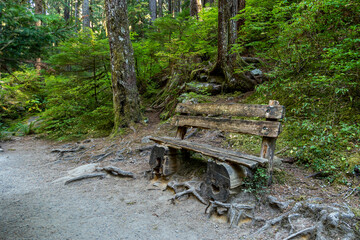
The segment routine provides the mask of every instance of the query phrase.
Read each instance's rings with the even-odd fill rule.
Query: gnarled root
[[[289,229],[289,236],[284,239],[289,240],[306,235],[310,235],[314,239],[349,239],[356,239],[355,233],[352,229],[351,225],[355,217],[355,216],[347,206],[341,206],[339,205],[331,206],[323,204],[318,204],[307,201],[296,203],[292,209],[275,218],[265,221],[265,224],[259,229],[246,238],[251,239],[257,238],[261,234],[278,224],[285,228]],[[300,218],[308,221],[309,223],[307,228],[299,230],[292,221]]]
[[[210,201],[210,202],[207,208],[205,209],[205,213],[207,213],[210,218],[215,212],[219,215],[223,215],[223,214],[227,213],[227,217],[230,224],[230,228],[234,225],[238,225],[241,219],[244,218],[248,218],[253,219],[253,211],[255,207],[256,206],[244,205],[246,204],[232,203],[224,203],[217,201]],[[247,211],[251,211],[251,217],[247,212]]]
[[[175,200],[178,199],[183,196],[192,194],[194,196],[202,203],[206,205],[207,203],[204,199],[200,194],[200,186],[201,182],[193,181],[189,181],[181,183],[178,183],[174,181],[172,181],[167,184],[167,188],[170,188],[174,190],[175,191],[175,195],[170,200],[173,202],[171,203],[175,203]],[[179,190],[183,189],[182,190],[182,191]]]
[[[112,166],[107,166],[105,167],[99,167],[95,169],[98,171],[104,171],[113,175],[121,177],[126,177],[135,178],[135,177],[134,173],[126,171],[124,171],[119,168]]]

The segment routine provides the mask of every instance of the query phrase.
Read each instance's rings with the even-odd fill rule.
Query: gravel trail
[[[88,239],[155,239],[159,240],[164,239],[238,239],[241,234],[238,229],[228,229],[226,224],[216,222],[208,219],[204,213],[205,206],[192,198],[173,205],[168,199],[174,195],[169,191],[164,191],[160,188],[152,187],[151,183],[137,172],[138,177],[134,179],[129,179],[110,177],[101,180],[97,179],[89,179],[66,185],[55,180],[65,176],[68,170],[79,166],[69,162],[57,162],[54,155],[49,153],[53,147],[51,143],[31,137],[18,138],[13,141],[2,143],[4,151],[0,153],[0,239]],[[144,168],[145,163],[141,163],[138,168]]]

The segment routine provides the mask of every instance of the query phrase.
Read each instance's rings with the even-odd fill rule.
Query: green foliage
[[[23,67],[23,70],[14,72],[13,74],[3,74],[3,78],[0,79],[0,100],[1,104],[0,109],[0,118],[4,119],[3,122],[7,119],[13,120],[25,116],[25,114],[30,113],[42,112],[45,107],[44,90],[44,86],[42,78],[38,75],[35,69]]]
[[[14,130],[18,135],[23,136],[29,135],[34,133],[34,122],[30,122],[29,124],[25,123],[17,123],[15,126]]]
[[[47,97],[47,108],[42,117],[44,120],[39,131],[48,134],[51,138],[67,139],[83,137],[85,135],[102,136],[110,133],[113,125],[112,93],[109,69],[109,47],[106,39],[101,39],[91,31],[81,32],[75,37],[73,37],[61,43],[57,49],[58,53],[52,56],[49,61],[59,73],[59,75],[45,76],[45,86]]]
[[[339,170],[346,171],[350,167],[348,160],[352,150],[356,149],[359,143],[358,137],[360,133],[360,86],[359,82],[360,56],[359,52],[360,32],[355,30],[359,28],[359,20],[360,3],[354,0],[296,1],[279,0],[275,1],[261,1],[249,0],[245,9],[237,18],[246,18],[245,24],[241,30],[239,41],[233,50],[242,54],[253,54],[266,60],[271,70],[268,74],[270,81],[257,87],[256,92],[248,101],[265,104],[269,99],[275,99],[285,106],[287,111],[287,117],[284,124],[285,128],[280,140],[287,143],[291,148],[286,154],[294,156],[300,161],[317,171],[329,172],[333,176],[337,177]]]
[[[132,39],[136,64],[136,68],[137,76],[144,93],[144,97],[154,96],[157,88],[161,86],[159,79],[164,69],[171,74],[175,72],[183,79],[188,79],[192,70],[204,60],[215,59],[217,48],[217,8],[206,8],[199,14],[201,21],[197,21],[195,18],[191,18],[188,11],[180,12],[176,17],[168,16],[156,19],[151,28],[146,32],[146,39],[142,38],[143,33],[132,32]]]
[[[68,31],[64,26],[63,21],[59,16],[53,15],[46,16],[44,15],[35,15],[28,6],[21,4],[21,1],[15,0],[13,1],[0,1],[0,8],[0,71],[9,71],[9,67],[16,67],[25,62],[35,58],[36,57],[45,56],[48,51],[47,48],[67,35]],[[42,22],[42,26],[36,26],[36,22],[40,21]]]
[[[258,196],[259,195],[261,195],[265,193],[267,188],[267,183],[268,177],[266,168],[259,168],[261,167],[257,168],[252,178],[246,178],[243,184],[244,188],[244,191],[247,192],[253,193]]]
[[[209,98],[208,95],[199,94],[192,92],[187,92],[189,93],[184,93],[179,96],[178,99],[179,102],[187,102],[200,103],[209,102]]]

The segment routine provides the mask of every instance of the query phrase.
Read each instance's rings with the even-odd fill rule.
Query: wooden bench
[[[168,176],[178,171],[181,160],[189,158],[188,151],[195,151],[214,160],[208,161],[207,170],[206,185],[204,190],[209,197],[215,200],[225,201],[233,189],[235,189],[241,185],[242,179],[250,175],[253,170],[260,166],[267,168],[269,178],[268,183],[271,184],[272,178],[273,160],[275,148],[276,140],[281,131],[281,124],[279,120],[284,118],[285,110],[277,101],[271,100],[268,105],[238,104],[216,104],[212,103],[196,104],[178,104],[175,111],[180,114],[172,117],[172,124],[177,126],[176,138],[168,137],[155,137],[149,138],[158,144],[152,150],[149,162],[151,168],[154,174],[162,176]],[[184,140],[188,127],[218,130],[233,133],[238,133],[256,135],[262,137],[261,151],[260,156],[255,156],[239,152],[190,141]],[[263,118],[264,120],[235,119],[239,117],[250,118]]]

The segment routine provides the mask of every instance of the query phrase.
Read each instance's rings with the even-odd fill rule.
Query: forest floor
[[[305,203],[310,201],[324,212],[324,208],[319,206],[331,206],[329,212],[340,212],[340,222],[322,230],[324,239],[357,239],[357,232],[350,233],[347,228],[359,224],[359,216],[352,216],[350,224],[342,217],[349,208],[359,210],[360,198],[356,194],[349,195],[349,188],[342,185],[330,185],[323,181],[308,177],[311,173],[295,164],[278,162],[277,169],[283,173],[285,181],[272,185],[259,200],[248,194],[239,194],[233,201],[255,206],[253,211],[254,221],[250,221],[246,218],[242,219],[238,226],[230,228],[224,217],[209,217],[205,212],[206,207],[193,197],[181,199],[174,202],[168,200],[175,195],[172,191],[166,190],[166,182],[150,180],[148,162],[150,151],[145,148],[154,144],[148,141],[147,136],[168,136],[176,130],[167,124],[160,124],[156,114],[149,112],[149,123],[139,126],[126,136],[117,139],[101,138],[78,142],[62,143],[40,139],[35,136],[14,137],[9,141],[0,144],[5,151],[0,153],[0,239],[156,239],[250,239],[283,239],[304,229],[310,230],[288,239],[310,239],[317,236],[309,229],[319,223],[321,216],[305,209]],[[64,185],[65,181],[82,174],[93,171],[95,166],[115,166],[123,170],[133,172],[137,178],[124,178],[108,175],[103,179],[94,178],[79,181]],[[287,219],[273,222],[270,227],[264,228],[268,220],[292,211],[298,202],[303,206],[301,211],[293,211],[293,216],[286,215]],[[270,195],[287,205],[282,210],[271,205],[267,199]],[[187,174],[182,176],[178,176],[178,180],[202,179],[199,175]],[[52,152],[53,149],[72,149],[77,151],[64,153]],[[217,142],[221,141],[214,134],[206,136]],[[343,220],[345,225],[340,227]]]

